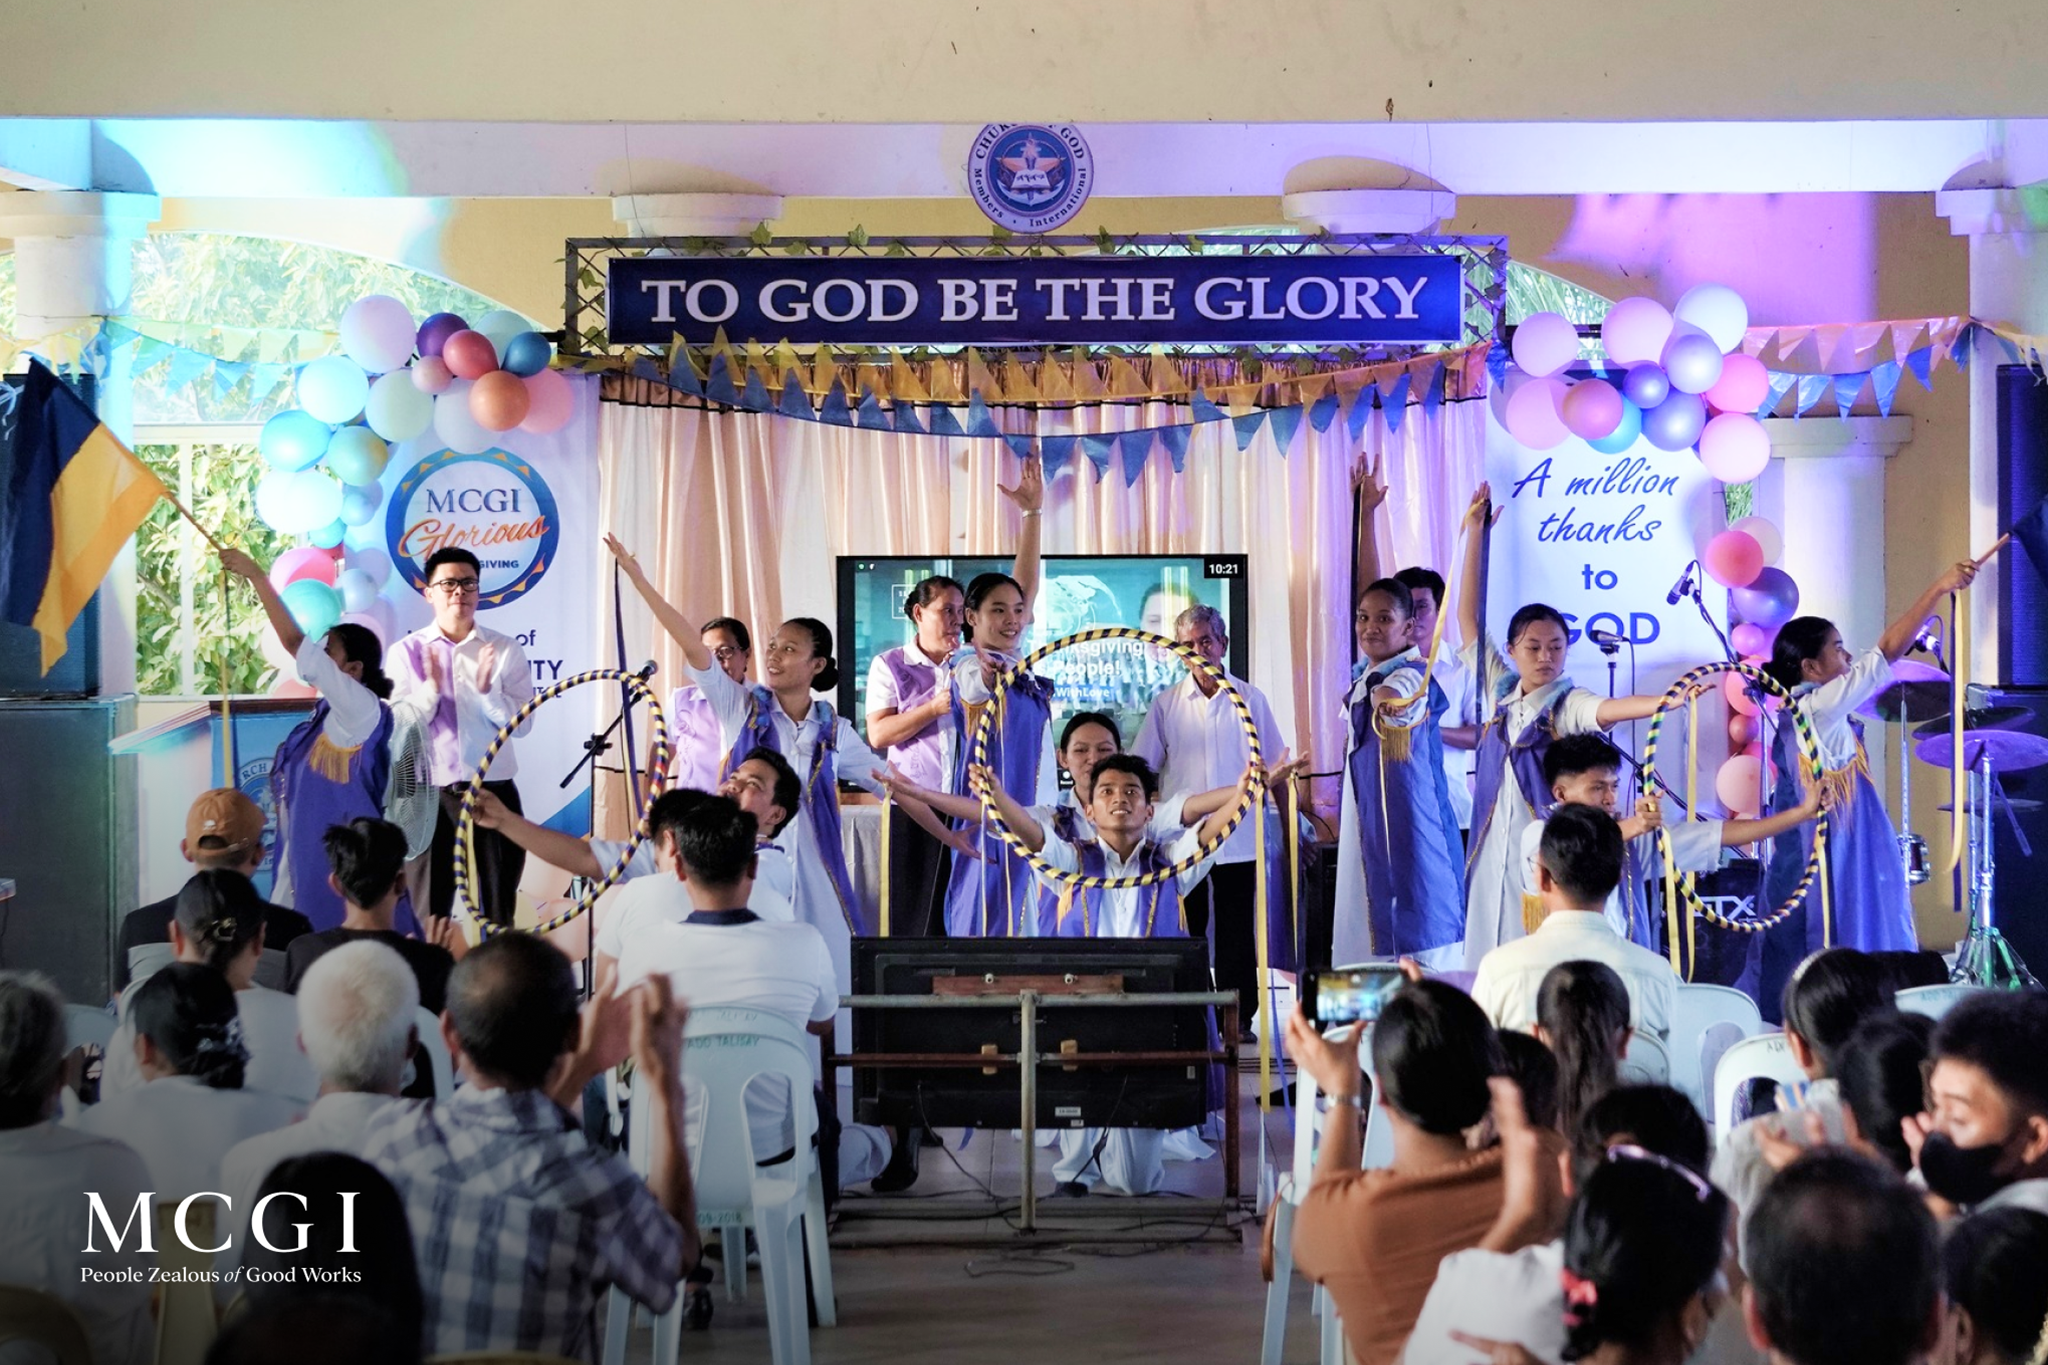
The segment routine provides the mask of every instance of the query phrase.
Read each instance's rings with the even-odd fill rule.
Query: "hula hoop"
[[[1736,673],[1787,703],[1783,713],[1793,724],[1800,757],[1816,784],[1824,778],[1817,738],[1810,721],[1792,704],[1792,694],[1773,678],[1751,665],[1724,661],[1706,663],[1680,676],[1662,697],[1658,710],[1652,715],[1644,746],[1643,767],[1647,778],[1665,791],[1671,789],[1656,771],[1657,743],[1664,716],[1686,701],[1686,694],[1700,681],[1715,674]],[[1813,846],[1801,878],[1786,901],[1764,918],[1733,920],[1711,909],[1684,878],[1677,882],[1680,896],[1692,913],[1720,927],[1741,932],[1763,932],[1779,924],[1807,901],[1824,868],[1830,816],[1824,806],[1817,816]],[[1669,830],[1659,830],[1659,841],[1668,866],[1674,858]]]
[[[1175,864],[1144,874],[1114,878],[1070,873],[1056,867],[1028,847],[1008,826],[994,802],[984,793],[978,793],[986,826],[1038,873],[1050,881],[1085,889],[1131,889],[1153,885],[1178,876],[1213,855],[1239,826],[1265,791],[1264,766],[1256,724],[1248,705],[1224,671],[1181,643],[1132,627],[1110,626],[1087,629],[1047,643],[999,673],[989,704],[982,709],[972,740],[972,761],[977,765],[986,765],[989,739],[998,707],[1013,678],[1047,656],[1074,645],[1112,639],[1135,640],[1173,652],[1193,669],[1207,672],[1227,694],[1244,730],[1254,781],[1252,789],[1243,795],[1218,835]]]
[[[516,729],[543,704],[578,686],[598,682],[617,682],[628,694],[628,705],[641,700],[648,705],[652,743],[649,771],[666,773],[671,757],[671,742],[665,719],[654,690],[640,674],[620,669],[595,669],[572,675],[537,693],[497,732],[464,791],[455,834],[457,847],[453,870],[454,905],[477,926],[480,939],[506,930],[477,913],[470,896],[470,869],[475,860],[475,806],[492,762]],[[649,812],[644,810],[628,842],[613,866],[568,910],[524,932],[540,934],[559,928],[591,909],[598,897],[617,882],[650,833]]]

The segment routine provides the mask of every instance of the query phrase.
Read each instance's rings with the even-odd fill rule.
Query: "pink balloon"
[[[1748,680],[1739,674],[1731,672],[1724,675],[1722,691],[1730,707],[1737,715],[1753,717],[1760,713],[1757,704],[1747,693]]]
[[[1767,399],[1769,392],[1769,375],[1764,363],[1752,356],[1738,352],[1724,357],[1721,377],[1703,395],[1708,403],[1720,412],[1754,414]]]
[[[449,370],[456,378],[477,379],[499,367],[496,350],[489,338],[475,331],[465,330],[450,335],[444,344],[441,357]]]
[[[434,396],[445,391],[453,381],[454,375],[444,360],[437,356],[420,357],[410,368],[414,386],[421,391]]]
[[[1760,812],[1763,765],[1760,757],[1739,753],[1725,761],[1715,775],[1716,794],[1723,806],[1740,815],[1755,816]]]
[[[1749,622],[1744,622],[1735,626],[1730,633],[1730,641],[1741,656],[1759,656],[1765,654],[1771,645],[1772,637],[1762,626]]]
[[[1627,366],[1658,361],[1672,331],[1673,319],[1669,311],[1652,298],[1632,297],[1616,302],[1602,322],[1603,345],[1609,357],[1620,365]]]
[[[547,434],[561,429],[572,418],[574,407],[574,390],[564,375],[555,369],[544,369],[524,379],[529,399],[529,408],[519,429],[536,434]]]
[[[1724,587],[1736,588],[1744,587],[1753,582],[1764,567],[1763,550],[1754,537],[1743,531],[1727,530],[1716,535],[1709,542],[1702,557],[1707,573]]]
[[[388,627],[379,615],[373,612],[345,612],[340,619],[345,623],[357,624],[371,631],[378,638],[380,645],[387,644]]]
[[[1730,744],[1740,751],[1754,741],[1756,734],[1756,723],[1754,718],[1739,713],[1730,716],[1728,727],[1728,735]]]
[[[1567,390],[1563,381],[1555,378],[1529,380],[1508,401],[1506,423],[1508,430],[1521,444],[1533,450],[1548,450],[1559,445],[1571,435],[1562,418],[1561,406]]]
[[[1574,385],[1565,396],[1561,405],[1561,415],[1565,425],[1572,434],[1586,440],[1596,440],[1612,435],[1621,424],[1623,417],[1623,400],[1618,390],[1606,381],[1594,377]]]
[[[304,546],[285,551],[274,563],[269,574],[272,585],[280,591],[289,583],[307,578],[315,579],[331,587],[336,584],[338,573],[336,561],[324,549],[314,546]]]
[[[1724,412],[1707,422],[1699,438],[1699,455],[1702,463],[1714,478],[1729,484],[1748,482],[1763,473],[1769,462],[1771,449],[1768,433],[1759,420],[1746,413]]]

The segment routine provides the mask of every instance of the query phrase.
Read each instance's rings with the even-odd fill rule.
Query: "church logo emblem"
[[[425,561],[440,548],[466,548],[482,562],[479,611],[508,605],[535,588],[555,562],[560,538],[560,514],[552,492],[530,461],[500,449],[464,455],[444,449],[429,454],[400,478],[387,503],[386,540],[395,570],[416,589],[425,591]]]
[[[988,124],[975,137],[967,168],[970,193],[985,215],[997,225],[1020,234],[1043,234],[1063,227],[1079,213],[1093,189],[1092,157],[1086,142],[1073,125]]]

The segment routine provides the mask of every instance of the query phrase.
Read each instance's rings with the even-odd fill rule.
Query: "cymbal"
[[[2015,812],[2026,813],[2042,809],[2043,801],[2027,798],[2008,798],[2001,802],[1994,803],[1994,810],[2004,805],[2009,805]],[[1953,810],[1953,803],[1944,803],[1937,808],[1947,813]],[[1966,804],[1966,813],[1974,812],[1975,806]]]
[[[2030,714],[2027,708],[2011,705],[1997,705],[1966,710],[1964,714],[1964,731],[1983,730],[2008,730],[2026,721]],[[1913,732],[1916,738],[1925,738],[1938,734],[1950,733],[1950,720],[1942,719],[1929,721],[1916,727]]]
[[[1966,767],[1975,767],[1980,759],[1987,756],[1996,771],[2007,772],[2048,765],[2048,737],[2012,730],[1986,729],[1965,732],[1963,744],[1963,759]],[[1952,736],[1946,731],[1921,739],[1914,751],[1918,758],[1936,767],[1951,768],[1954,755]]]
[[[1858,714],[1867,718],[1891,722],[1903,719],[1908,722],[1930,721],[1948,714],[1952,704],[1952,686],[1945,678],[1940,681],[1896,682],[1855,709]]]

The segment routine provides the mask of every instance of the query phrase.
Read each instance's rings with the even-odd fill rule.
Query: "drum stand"
[[[1987,747],[1969,770],[1967,829],[1967,874],[1972,925],[1958,950],[1951,981],[2008,990],[2038,988],[2039,983],[1994,924],[1994,889],[1996,868],[1992,822],[1994,804],[2007,801],[1999,782]],[[2015,820],[2015,834],[2020,840],[2023,855],[2031,856]]]
[[[1911,829],[1911,801],[1910,734],[1906,713],[1902,708],[1899,723],[1900,781],[1898,846],[1906,884],[1910,887],[1926,883],[1931,877],[1929,848],[1925,840]]]

